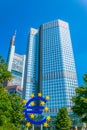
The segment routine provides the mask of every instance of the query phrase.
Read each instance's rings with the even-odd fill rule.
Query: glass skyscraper
[[[24,81],[23,94],[23,98],[27,99],[27,100],[29,99],[29,95],[31,95],[31,93],[35,93],[33,94],[37,95],[39,87],[39,74],[38,76],[39,72],[39,30],[32,28],[30,30],[28,42],[27,51],[26,57],[25,72]]]
[[[29,36],[27,51],[26,64],[25,71],[25,75],[23,97],[24,98],[28,100],[31,93],[34,93],[36,96],[39,91],[42,92],[43,97],[50,96],[50,100],[45,104],[49,107],[49,112],[46,114],[49,114],[53,116],[55,116],[58,111],[59,108],[66,107],[70,113],[71,111],[71,106],[73,105],[71,101],[72,96],[75,95],[75,89],[78,85],[77,80],[75,65],[73,53],[71,40],[70,35],[69,26],[67,22],[60,20],[54,20],[54,21],[43,24],[38,28],[40,29],[35,29],[31,28]]]

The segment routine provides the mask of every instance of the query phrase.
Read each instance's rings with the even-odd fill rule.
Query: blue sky
[[[21,54],[25,54],[26,50],[26,49],[28,34],[30,27],[38,28],[40,25],[40,24],[57,19],[61,19],[66,21],[69,23],[71,36],[74,54],[76,66],[77,73],[79,84],[80,85],[84,84],[82,78],[85,73],[87,73],[87,0],[0,0],[0,55],[2,55],[6,60],[8,51],[10,39],[12,35],[13,35],[15,30],[17,30],[17,34],[15,43],[16,47],[16,52]]]

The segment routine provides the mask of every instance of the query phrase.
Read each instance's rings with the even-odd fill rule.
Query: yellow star
[[[33,98],[34,96],[34,94],[31,94],[30,97]]]
[[[46,96],[46,100],[49,100],[51,98],[48,96]]]
[[[33,102],[31,102],[30,105],[33,106],[36,104]]]
[[[35,116],[36,115],[32,114],[29,116],[33,119]]]
[[[48,123],[46,121],[44,124],[44,127],[48,127]]]
[[[29,123],[28,121],[26,124],[27,127],[30,127],[31,125],[30,121]]]
[[[49,109],[48,107],[45,107],[44,110],[45,111],[47,112]]]
[[[24,105],[25,104],[26,104],[27,101],[25,99],[22,101]]]
[[[42,101],[41,100],[40,105],[44,105],[45,103],[46,102]]]
[[[43,95],[40,93],[38,93],[38,96],[41,97]]]
[[[49,117],[48,115],[46,119],[48,120],[46,121],[48,121],[52,120],[51,119],[50,115]]]

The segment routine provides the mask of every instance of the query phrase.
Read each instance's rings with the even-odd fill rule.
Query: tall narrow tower
[[[25,72],[24,80],[23,95],[23,99],[24,97],[27,101],[29,99],[29,95],[31,95],[31,93],[34,93],[36,96],[38,91],[39,85],[39,81],[38,83],[39,79],[38,80],[39,76],[38,78],[39,74],[39,30],[32,28],[30,30],[28,42],[27,51],[26,57]]]
[[[22,55],[15,53],[15,44],[14,46],[16,35],[16,31],[15,33],[12,37],[10,43],[8,55],[7,61],[8,65],[8,71],[12,72],[13,77],[12,81],[9,81],[7,85],[10,86],[15,86],[13,85],[19,86],[20,86],[20,87],[22,91],[23,85],[24,75],[25,61],[25,55]]]
[[[15,44],[14,46],[16,36],[16,32],[15,32],[11,39],[9,49],[7,61],[8,65],[8,70],[11,71],[12,65],[12,61],[14,56],[15,50]]]

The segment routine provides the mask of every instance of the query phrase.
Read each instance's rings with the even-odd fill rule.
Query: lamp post
[[[83,125],[82,130],[86,130],[86,124],[84,122]]]
[[[43,125],[41,123],[41,130],[43,130]]]
[[[32,130],[34,130],[34,123],[32,126]]]

